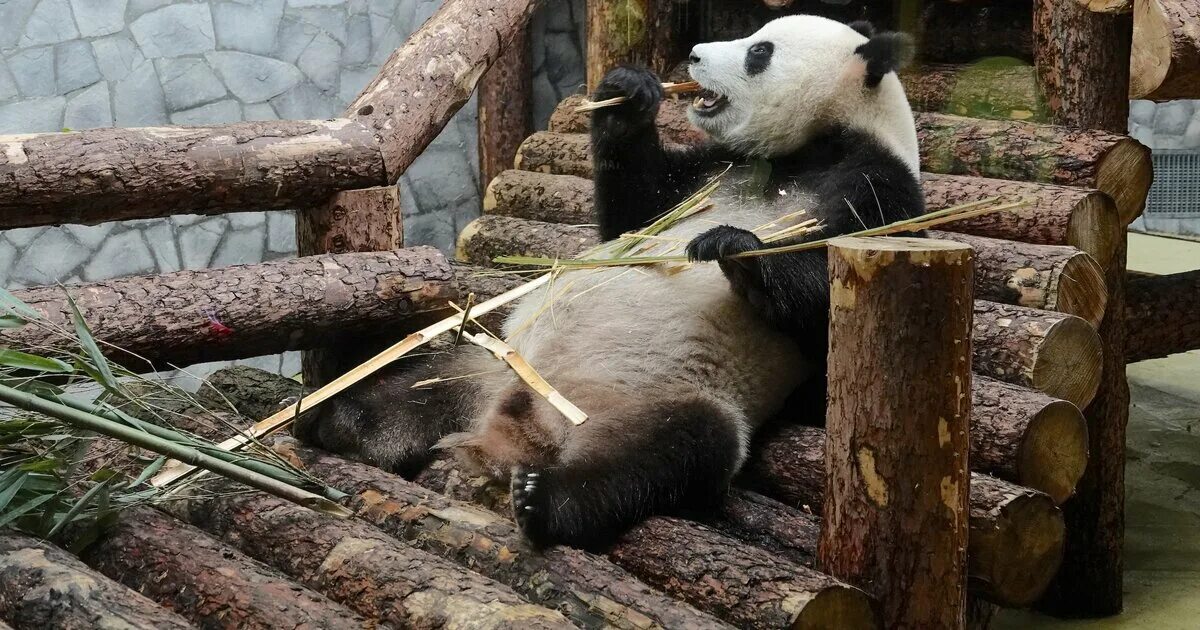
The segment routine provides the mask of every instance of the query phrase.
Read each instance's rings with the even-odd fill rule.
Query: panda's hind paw
[[[513,469],[510,482],[511,498],[514,519],[524,536],[536,547],[548,546],[552,542],[548,539],[545,524],[550,515],[547,508],[543,483],[544,471],[523,466]]]
[[[712,228],[697,236],[689,243],[686,249],[689,260],[696,261],[708,261],[721,260],[738,254],[763,248],[764,244],[758,236],[747,230],[726,225]]]

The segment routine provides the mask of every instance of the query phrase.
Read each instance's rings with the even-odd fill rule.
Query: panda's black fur
[[[748,228],[722,225],[695,231],[685,250],[693,261],[716,261],[733,292],[714,286],[697,273],[694,285],[632,275],[619,290],[599,282],[575,315],[595,328],[557,331],[548,324],[529,335],[562,335],[564,340],[521,350],[547,380],[592,417],[582,425],[570,426],[552,408],[511,375],[449,381],[428,391],[410,389],[418,380],[497,369],[493,358],[475,348],[459,348],[451,360],[418,358],[420,365],[377,375],[348,395],[333,400],[319,416],[304,418],[296,427],[302,439],[405,473],[414,473],[428,460],[434,445],[453,448],[494,477],[510,476],[515,518],[528,538],[537,545],[564,543],[598,549],[648,515],[707,509],[717,503],[745,457],[749,436],[773,413],[815,416],[817,409],[784,408],[783,376],[775,386],[736,382],[737,364],[754,365],[758,379],[795,369],[797,354],[815,363],[820,379],[826,352],[829,294],[825,252],[820,250],[738,259],[729,256],[767,246]],[[653,124],[663,94],[659,79],[647,70],[623,66],[608,72],[591,97],[595,100],[627,95],[627,103],[594,111],[591,130],[598,223],[605,240],[639,228],[691,194],[717,170],[755,158],[717,144],[681,149],[664,147]],[[819,238],[853,232],[922,214],[924,205],[914,168],[868,131],[833,124],[821,129],[793,152],[772,156],[762,204],[768,205],[799,185],[814,202],[808,214],[824,222]],[[656,343],[658,332],[641,330],[638,321],[587,320],[590,309],[604,309],[603,299],[627,299],[630,288],[701,286],[713,293],[712,314],[698,313],[694,329],[660,331],[671,347],[649,354],[648,362],[680,357],[659,376],[629,373],[643,366],[625,363],[614,373],[596,356],[567,356],[590,334],[598,345],[623,338],[626,330],[638,340],[624,340],[632,351]],[[870,40],[855,50],[865,64],[863,89],[872,90],[901,61],[900,38],[853,25]],[[774,45],[747,50],[746,69],[770,67]],[[774,397],[769,409],[729,403],[763,392]],[[644,308],[655,309],[684,295],[652,295]],[[707,349],[705,334],[728,337]],[[570,306],[562,305],[563,317],[570,321]],[[708,389],[736,389],[711,395]]]

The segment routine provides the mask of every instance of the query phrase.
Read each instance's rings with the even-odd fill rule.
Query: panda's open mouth
[[[722,95],[707,89],[702,89],[692,102],[692,108],[697,114],[705,116],[713,116],[719,113],[728,106],[729,102],[728,98]]]

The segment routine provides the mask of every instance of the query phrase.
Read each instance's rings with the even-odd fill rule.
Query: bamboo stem
[[[574,110],[578,113],[589,112],[598,109],[615,105],[620,104],[628,100],[627,96],[620,96],[598,101],[585,101]],[[662,87],[666,95],[673,95],[698,91],[700,87],[699,83],[695,81],[689,81],[678,83],[662,83]]]
[[[545,399],[577,427],[588,419],[587,415],[567,399],[552,386],[512,347],[497,337],[484,334],[475,334],[459,329],[463,337],[476,345],[489,351],[498,359],[505,361],[521,379]]]

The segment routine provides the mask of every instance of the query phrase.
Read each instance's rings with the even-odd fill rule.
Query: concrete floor
[[[1023,611],[1002,611],[996,618],[994,627],[1005,630],[1033,628],[1190,630],[1200,628],[1200,350],[1127,366],[1132,402],[1127,438],[1126,545],[1125,613],[1109,619],[1064,621]],[[1200,242],[1130,234],[1129,269],[1164,274],[1200,268]]]

